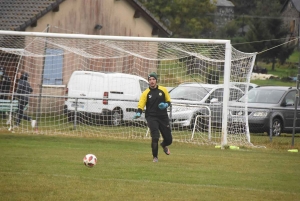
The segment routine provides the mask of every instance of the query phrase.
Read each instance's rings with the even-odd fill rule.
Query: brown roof
[[[66,0],[0,0],[0,30],[5,30],[24,31],[27,27],[35,24],[38,19],[42,17],[49,12],[58,8],[59,4],[60,4]],[[173,33],[169,30],[150,13],[138,0],[126,0],[130,5],[139,10],[146,19],[155,27],[159,29],[160,35],[169,36]]]
[[[21,0],[0,0],[0,30],[5,30],[24,31],[26,27],[27,27],[35,23],[38,19],[42,17],[63,2],[65,0],[25,0],[27,1]]]

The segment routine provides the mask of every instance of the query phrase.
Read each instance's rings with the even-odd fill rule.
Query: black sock
[[[158,140],[152,140],[151,146],[152,150],[152,153],[153,157],[158,157]]]

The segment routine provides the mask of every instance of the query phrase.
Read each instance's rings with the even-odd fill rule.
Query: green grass
[[[294,51],[292,55],[288,58],[287,62],[298,63],[299,61],[300,53],[297,49],[296,51]]]
[[[253,135],[251,141],[256,145],[265,145],[267,148],[241,148],[240,150],[216,149],[212,146],[200,146],[183,143],[174,142],[171,147],[171,155],[167,156],[159,149],[159,163],[153,163],[151,153],[149,140],[126,140],[57,136],[10,134],[2,133],[0,137],[0,150],[1,154],[0,173],[0,194],[1,200],[106,200],[220,200],[285,200],[294,201],[299,200],[300,194],[299,153],[291,153],[287,151],[290,147],[291,135],[273,138],[271,142],[268,137],[263,135]],[[94,153],[98,158],[98,164],[93,168],[88,168],[83,165],[82,159],[86,153]],[[300,148],[299,135],[295,139],[295,147]]]
[[[292,76],[292,77],[297,76],[298,72],[298,67],[300,53],[296,50],[297,51],[294,51],[292,55],[286,60],[285,64],[282,65],[278,63],[276,63],[275,68],[276,69],[272,70],[272,63],[270,63],[258,62],[259,67],[260,66],[268,69],[268,74],[272,74],[279,77],[280,78]],[[276,80],[278,81],[274,81],[277,86],[278,82],[280,86],[289,86],[289,84],[296,84],[293,82],[283,82]]]
[[[285,86],[296,87],[296,82],[284,82],[279,80],[275,80],[269,79],[271,80],[251,80],[251,83],[254,83],[260,86]]]
[[[260,66],[264,68],[267,68],[268,72],[268,74],[272,74],[279,77],[280,78],[289,76],[293,76],[296,75],[298,70],[297,69],[295,65],[288,65],[290,64],[282,65],[276,64],[274,70],[272,70],[272,65],[273,64],[269,63],[258,62],[258,66]]]
[[[282,65],[276,64],[274,70],[272,70],[272,64],[270,63],[258,62],[258,66],[265,68],[267,68],[268,72],[268,74],[271,74],[278,77],[276,78],[265,80],[251,80],[251,82],[257,84],[261,86],[267,86],[265,85],[274,86],[289,86],[296,87],[296,82],[284,81],[284,78],[297,76],[298,71],[297,66],[294,62],[288,62],[284,65]]]

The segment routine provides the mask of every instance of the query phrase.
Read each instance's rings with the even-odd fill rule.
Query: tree
[[[223,27],[219,29],[221,30],[218,30],[218,32],[217,37],[220,38],[234,38],[236,35],[238,31],[238,25],[235,20],[233,20],[229,22]]]
[[[215,6],[208,0],[190,0],[186,1],[180,0],[174,0],[170,1],[162,0],[147,0],[142,2],[147,8],[151,12],[170,29],[173,33],[173,37],[190,38],[200,38],[202,34],[214,28],[213,21],[213,15],[210,14],[215,11]]]
[[[279,0],[280,4],[283,5],[284,5],[284,3],[288,0]]]
[[[264,0],[263,3],[259,0],[256,0],[256,8],[252,15],[254,16],[250,21],[250,31],[246,35],[246,41],[252,41],[251,46],[251,50],[257,52],[263,52],[262,54],[258,55],[257,59],[262,59],[267,62],[272,62],[272,70],[274,70],[276,61],[278,58],[282,63],[286,60],[293,51],[294,47],[285,45],[286,46],[280,45],[285,42],[284,40],[288,34],[287,30],[283,26],[283,22],[281,18],[279,13],[281,6],[279,1],[274,2],[274,0]]]

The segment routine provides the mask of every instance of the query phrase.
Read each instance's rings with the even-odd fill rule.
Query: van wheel
[[[115,109],[112,111],[111,120],[111,125],[116,126],[120,126],[122,122],[122,110],[120,109]]]

